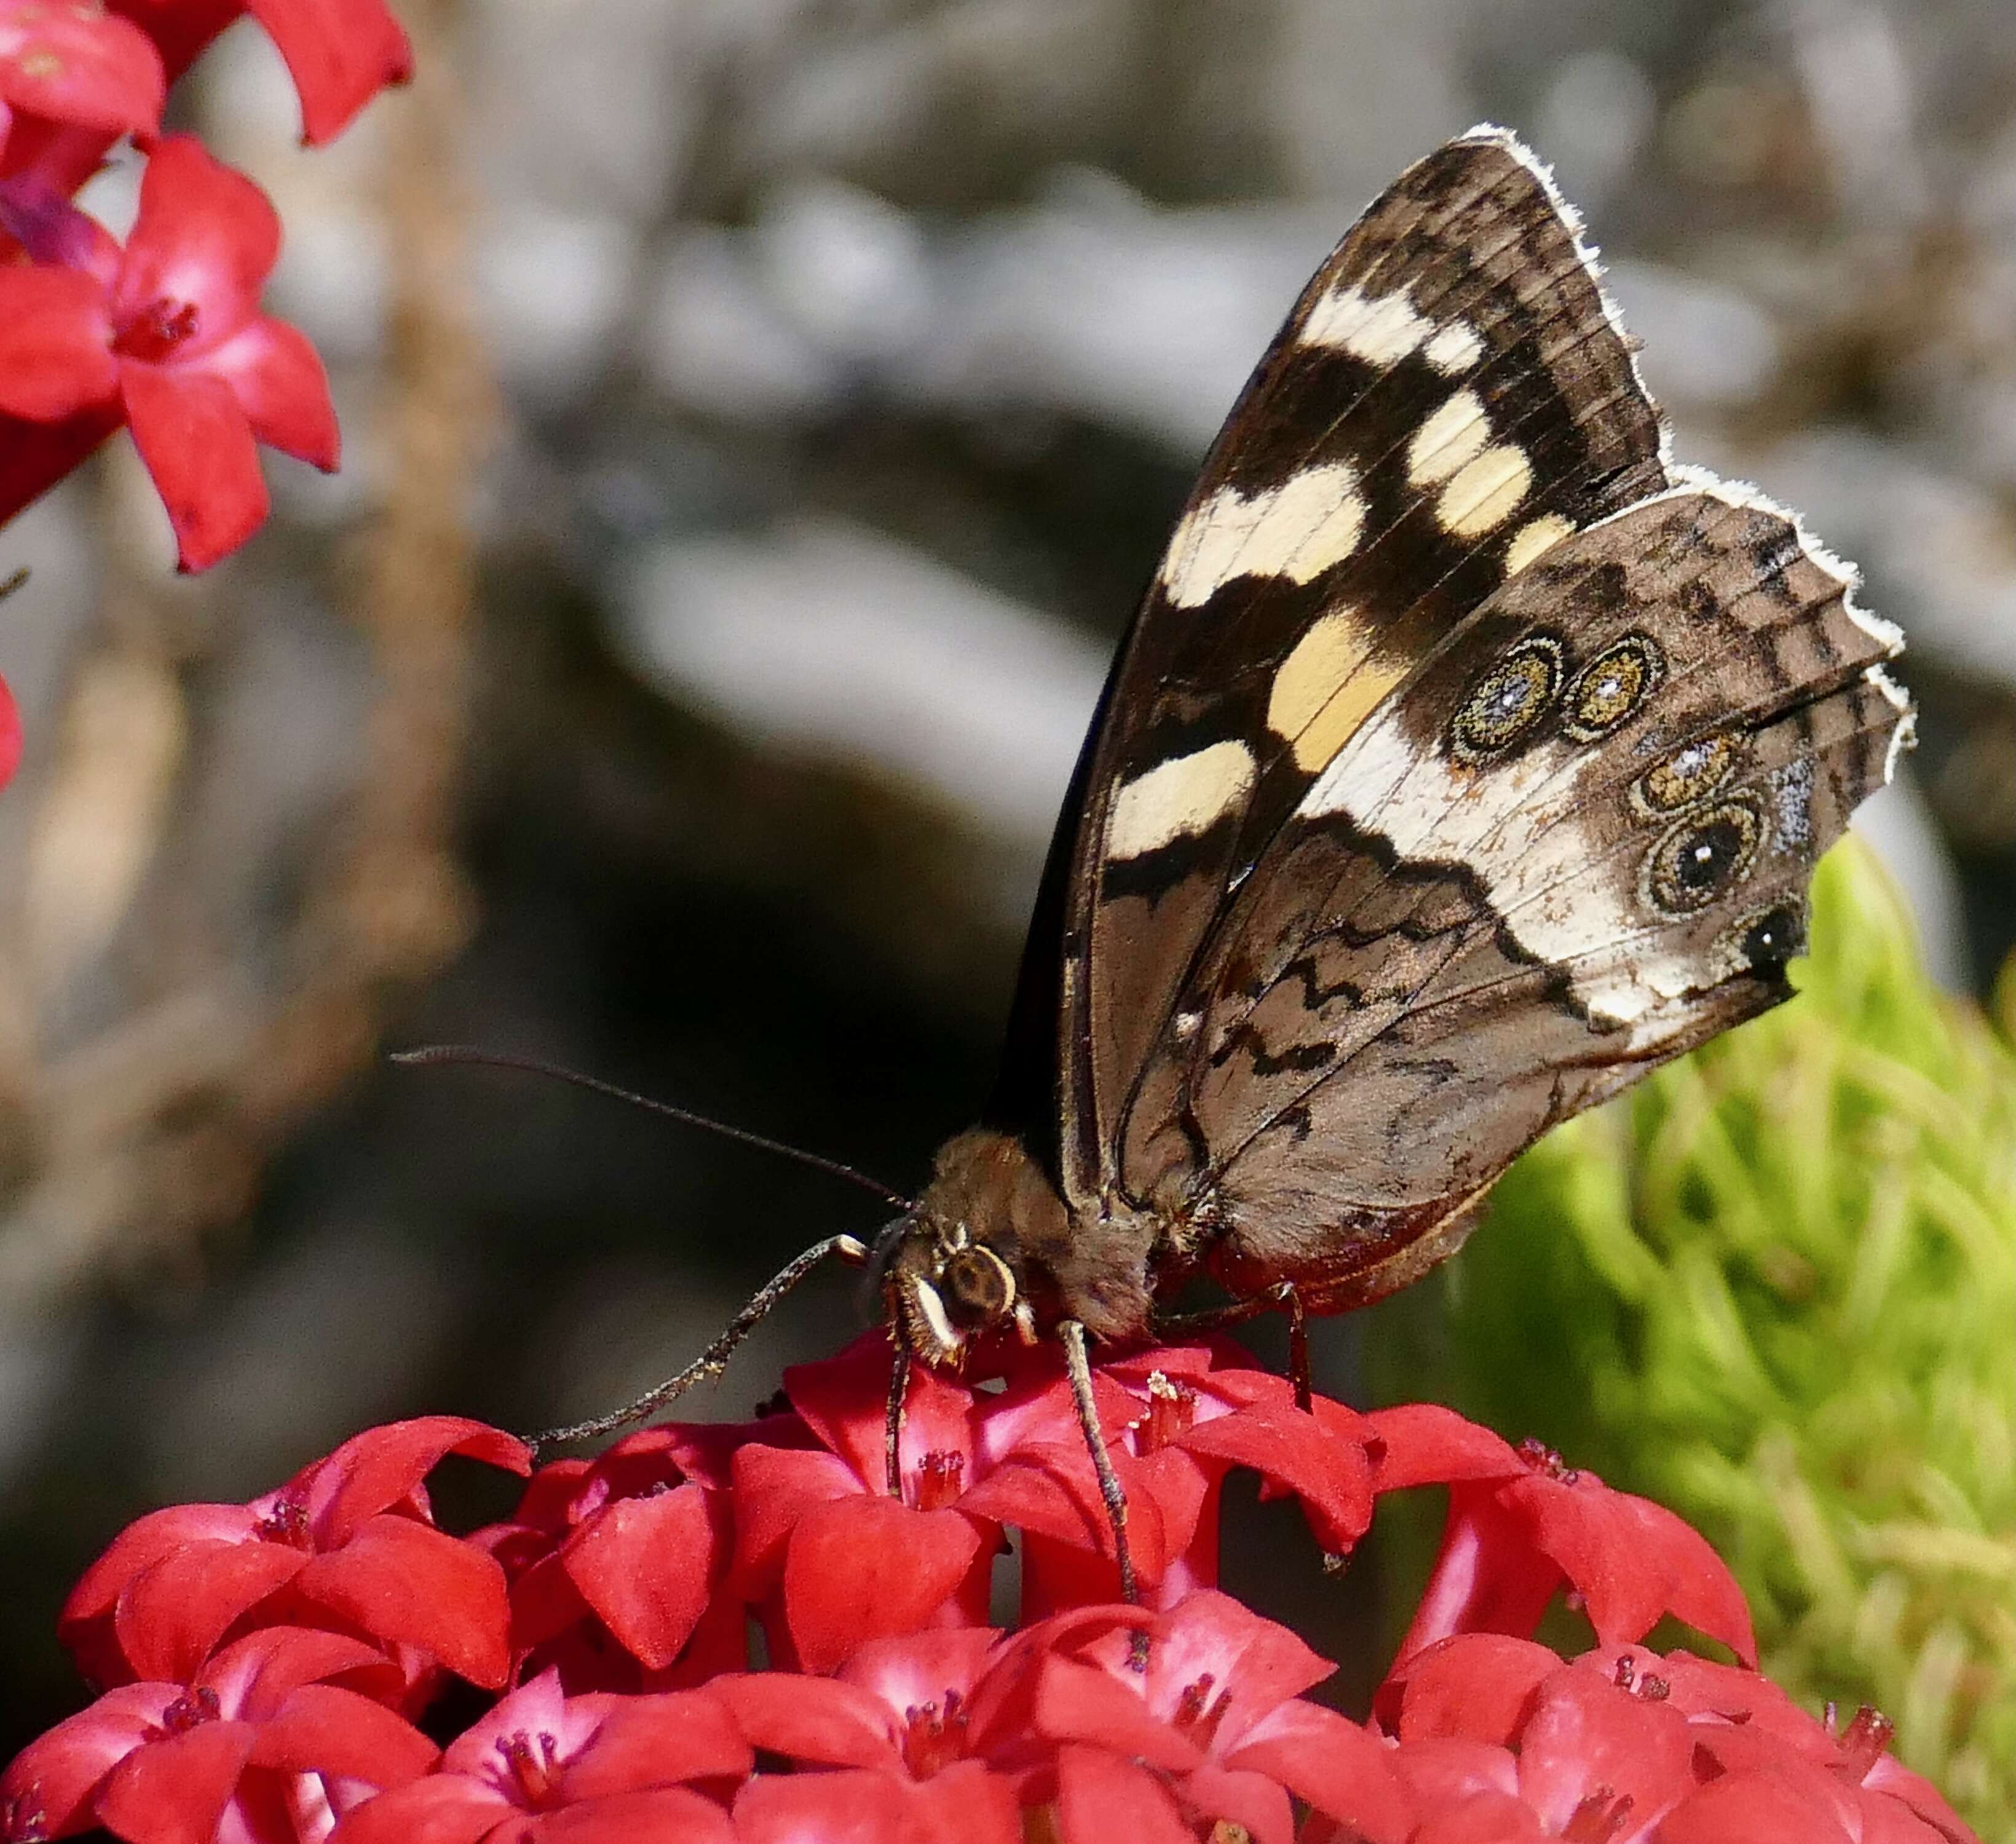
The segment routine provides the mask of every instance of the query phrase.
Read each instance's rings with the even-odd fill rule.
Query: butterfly
[[[1306,286],[1219,434],[1112,668],[1061,815],[1037,902],[999,1082],[981,1123],[942,1147],[929,1183],[872,1248],[838,1237],[799,1257],[683,1378],[711,1373],[780,1291],[830,1252],[871,1266],[898,1347],[895,1406],[910,1357],[953,1366],[990,1334],[1060,1338],[1118,1540],[1125,1511],[1090,1407],[1087,1339],[1121,1344],[1165,1333],[1175,1291],[1207,1276],[1227,1298],[1219,1321],[1277,1306],[1302,1317],[1364,1305],[1416,1279],[1461,1244],[1494,1178],[1545,1131],[1788,996],[1813,863],[1911,741],[1909,701],[1884,669],[1902,636],[1856,603],[1856,574],[1758,491],[1676,462],[1579,219],[1536,157],[1507,131],[1484,125],[1431,153],[1373,202]]]

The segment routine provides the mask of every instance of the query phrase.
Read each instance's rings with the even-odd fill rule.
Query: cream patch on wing
[[[1267,720],[1270,729],[1289,741],[1295,765],[1308,774],[1323,768],[1404,674],[1400,666],[1371,663],[1372,632],[1356,612],[1347,607],[1326,614],[1309,627],[1276,670],[1269,693]]]
[[[1509,518],[1530,489],[1533,474],[1524,451],[1514,444],[1502,443],[1486,448],[1449,478],[1436,505],[1436,517],[1445,529],[1457,537],[1474,539],[1487,535]]]
[[[1352,555],[1362,535],[1366,507],[1355,468],[1341,460],[1312,466],[1249,497],[1234,487],[1222,487],[1183,517],[1172,537],[1161,574],[1165,596],[1176,607],[1193,607],[1203,605],[1227,582],[1244,575],[1281,576],[1300,585]]]
[[[1589,874],[1593,843],[1582,824],[1561,818],[1585,766],[1601,764],[1603,752],[1580,750],[1568,742],[1546,742],[1498,763],[1483,780],[1439,751],[1424,751],[1392,711],[1374,716],[1348,741],[1304,796],[1297,812],[1307,819],[1341,812],[1385,837],[1401,856],[1464,863],[1480,879],[1490,902],[1523,949],[1545,962],[1562,961],[1616,943],[1622,951],[1583,961],[1573,978],[1575,995],[1595,1021],[1622,1026],[1646,1021],[1698,985],[1697,961],[1678,949],[1661,950],[1633,898],[1609,873]]]
[[[1466,323],[1457,320],[1445,326],[1427,341],[1422,353],[1431,366],[1447,376],[1467,371],[1476,365],[1485,352],[1483,341],[1475,330]]]
[[[1311,306],[1299,335],[1304,344],[1339,348],[1366,363],[1388,366],[1416,351],[1434,330],[1431,323],[1417,313],[1402,290],[1379,297],[1368,297],[1354,284],[1333,287]]]
[[[1121,786],[1113,798],[1107,824],[1106,857],[1114,861],[1142,857],[1182,837],[1199,834],[1242,805],[1253,787],[1256,773],[1254,757],[1242,743],[1228,739],[1193,753],[1166,760]]]
[[[1420,426],[1409,445],[1406,459],[1408,483],[1417,488],[1425,488],[1449,480],[1488,448],[1492,434],[1484,405],[1474,392],[1464,389],[1454,393]]]
[[[1561,539],[1573,534],[1575,528],[1571,521],[1557,513],[1546,513],[1528,522],[1515,534],[1507,547],[1504,561],[1504,572],[1508,578],[1522,571]]]

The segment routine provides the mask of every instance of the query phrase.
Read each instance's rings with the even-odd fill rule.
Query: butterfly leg
[[[1065,1352],[1067,1373],[1079,1423],[1093,1464],[1113,1534],[1122,1598],[1131,1605],[1139,1601],[1138,1585],[1126,1533],[1128,1503],[1099,1424],[1083,1324],[1066,1319],[1057,1326]]]
[[[885,1417],[885,1477],[888,1496],[900,1501],[902,1497],[901,1439],[904,1409],[908,1389],[912,1353],[898,1317],[891,1320],[891,1332],[894,1350],[891,1376],[887,1394]]]
[[[1292,1283],[1283,1282],[1277,1291],[1289,1320],[1289,1370],[1297,1407],[1305,1413],[1312,1413],[1312,1392],[1307,1312],[1301,1297]]]

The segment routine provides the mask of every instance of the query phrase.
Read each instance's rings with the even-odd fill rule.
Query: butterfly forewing
[[[1782,997],[1812,863],[1888,767],[1903,701],[1875,668],[1897,637],[1851,605],[1850,576],[1768,502],[1667,462],[1661,426],[1572,216],[1534,158],[1503,131],[1482,129],[1437,150],[1378,200],[1306,288],[1218,439],[1118,661],[1059,838],[1018,1007],[1023,1050],[1001,1117],[1054,1159],[1059,1189],[1080,1222],[1133,1211],[1161,1224],[1163,1260],[1204,1257],[1239,1291],[1292,1278],[1327,1304],[1373,1296],[1445,1251],[1466,1204],[1532,1138],[1665,1058]],[[1028,1055],[1032,1021],[1048,1017],[1057,1061]]]

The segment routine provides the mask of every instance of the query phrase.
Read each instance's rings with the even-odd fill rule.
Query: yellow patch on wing
[[[1488,446],[1492,435],[1485,407],[1475,394],[1463,389],[1453,393],[1417,430],[1407,450],[1407,477],[1410,484],[1421,488],[1449,480]]]
[[[1366,505],[1355,469],[1341,461],[1312,466],[1249,497],[1234,487],[1222,487],[1183,517],[1172,538],[1161,574],[1164,592],[1172,606],[1201,607],[1227,582],[1244,575],[1278,576],[1304,585],[1353,553],[1363,531]]]
[[[1315,773],[1326,765],[1363,721],[1403,675],[1399,667],[1371,663],[1371,634],[1353,610],[1343,609],[1328,613],[1312,625],[1276,670],[1270,690],[1266,722],[1272,730],[1289,741],[1295,765],[1305,773]]]
[[[1507,577],[1517,574],[1561,539],[1572,534],[1575,528],[1571,521],[1557,513],[1547,513],[1529,521],[1515,534],[1507,548],[1503,565]]]
[[[1114,797],[1107,824],[1106,855],[1109,859],[1127,860],[1141,857],[1181,837],[1201,834],[1241,805],[1252,789],[1255,776],[1255,758],[1242,743],[1229,739],[1186,755],[1168,759],[1123,785]]]
[[[1514,444],[1497,444],[1486,448],[1451,477],[1436,505],[1437,517],[1446,531],[1460,538],[1479,538],[1499,526],[1515,510],[1532,485],[1532,470],[1524,451]]]

